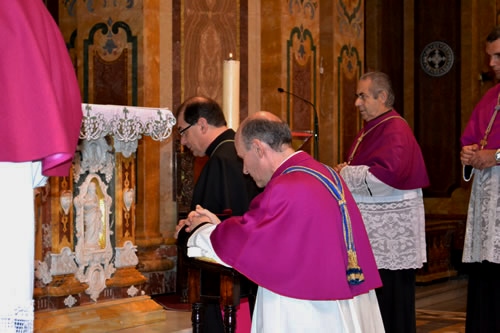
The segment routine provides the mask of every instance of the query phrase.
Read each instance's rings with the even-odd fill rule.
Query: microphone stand
[[[279,93],[285,93],[294,97],[295,97],[312,106],[313,110],[313,128],[314,146],[313,155],[316,160],[319,160],[319,131],[318,116],[316,108],[314,104],[308,100],[302,97],[291,92],[287,91],[282,88],[277,89]]]

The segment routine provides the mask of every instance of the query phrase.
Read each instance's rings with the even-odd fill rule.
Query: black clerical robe
[[[228,129],[214,140],[207,149],[206,154],[209,158],[202,170],[193,192],[193,196],[191,204],[191,211],[198,204],[216,214],[223,220],[231,215],[242,215],[247,211],[250,201],[258,194],[259,190],[252,178],[248,175],[243,175],[243,161],[237,156],[234,144],[234,139],[235,133],[232,129]]]
[[[191,211],[198,204],[216,214],[223,220],[233,215],[243,215],[248,209],[250,202],[260,191],[251,177],[243,173],[243,161],[237,155],[234,143],[235,131],[229,128],[217,137],[207,148],[206,154],[209,158],[203,167],[194,189],[191,205]],[[223,325],[219,305],[205,305],[204,331],[208,333],[223,332]],[[206,272],[202,272],[202,287],[204,294],[219,295],[219,276]],[[180,263],[187,259],[187,239],[190,235],[183,230],[178,235],[179,255]],[[257,286],[252,282],[243,277],[240,281],[242,294],[256,294]]]

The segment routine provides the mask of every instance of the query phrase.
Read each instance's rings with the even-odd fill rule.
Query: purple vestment
[[[485,133],[487,127],[494,112],[495,107],[497,104],[497,99],[500,92],[500,83],[489,89],[476,106],[473,111],[461,138],[461,142],[462,146],[474,144],[479,144]],[[483,149],[496,149],[500,147],[500,111],[496,117],[487,139],[487,144]]]
[[[419,146],[415,138],[411,129],[406,122],[395,110],[392,110],[366,123],[363,129],[358,133],[350,150],[348,156],[350,156],[355,148],[358,138],[365,133],[366,134],[357,148],[350,165],[365,165],[370,167],[369,170],[372,174],[384,183],[397,189],[404,190],[423,188],[429,186],[429,181],[423,157]]]
[[[351,221],[359,265],[364,273],[365,281],[358,285],[349,285],[346,277],[347,261],[347,253],[342,230],[341,214],[337,201],[321,182],[309,174],[302,172],[282,173],[289,166],[304,166],[318,171],[332,179],[326,167],[304,152],[299,152],[288,159],[276,170],[263,192],[252,201],[248,212],[241,216],[232,217],[219,224],[211,235],[211,241],[216,254],[225,262],[261,286],[283,296],[309,300],[331,300],[350,299],[382,285],[374,258],[360,213],[348,188],[342,180],[343,188]]]
[[[0,49],[1,58],[0,65],[0,104],[2,108],[0,115],[0,141],[2,145],[0,156],[0,162],[15,162],[42,161],[42,173],[47,176],[67,176],[78,140],[82,116],[80,92],[74,68],[60,30],[46,8],[42,0],[0,1],[0,40],[2,41]]]

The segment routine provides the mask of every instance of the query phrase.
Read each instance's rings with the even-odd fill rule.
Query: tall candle
[[[230,54],[228,60],[224,60],[223,69],[223,110],[228,127],[233,129],[236,131],[239,125],[239,97],[240,75],[240,62],[232,58],[232,54]]]

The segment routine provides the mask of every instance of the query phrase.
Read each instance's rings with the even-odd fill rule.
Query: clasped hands
[[[186,219],[181,219],[176,227],[176,231],[173,237],[177,238],[180,231],[187,225],[186,232],[190,232],[196,228],[199,224],[206,222],[217,225],[222,221],[218,218],[215,214],[197,204],[195,210],[189,213]]]
[[[348,163],[346,162],[344,162],[339,164],[333,168],[337,173],[340,173],[342,169],[348,165]]]
[[[478,144],[473,144],[471,145],[467,145],[463,147],[460,153],[460,158],[463,165],[470,165],[477,170],[481,170],[496,165],[495,154],[496,150],[487,149],[480,149]]]

